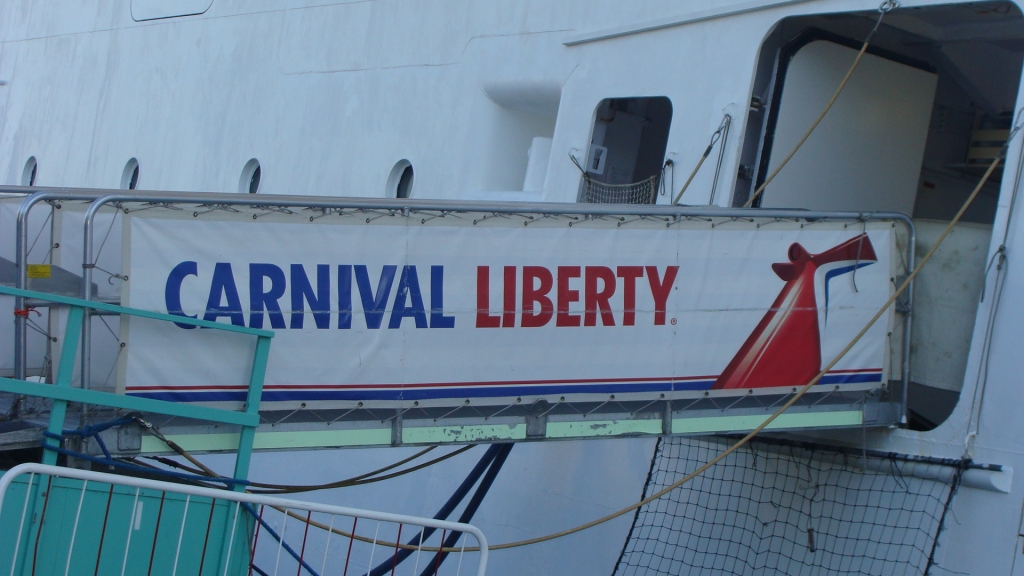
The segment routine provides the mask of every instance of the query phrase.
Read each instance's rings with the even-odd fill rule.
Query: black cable
[[[402,470],[379,476],[367,477],[369,473],[358,477],[363,479],[351,479],[322,485],[300,486],[294,486],[283,489],[271,489],[265,490],[255,489],[249,490],[250,493],[271,495],[278,494],[289,494],[326,489],[348,487],[369,484],[402,476],[431,466],[463,453],[475,447],[474,445],[467,445],[429,461]],[[382,470],[377,470],[371,474],[377,474]],[[393,468],[396,464],[388,467],[388,469]],[[254,486],[258,484],[254,482],[250,484]]]
[[[502,445],[491,445],[475,466],[448,500],[434,516],[434,519],[442,520],[447,518],[454,510],[488,467],[494,460]],[[414,550],[405,547],[381,563],[370,571],[366,576],[381,576],[406,559]],[[421,534],[414,535],[408,542],[407,546],[417,546],[431,536],[436,528],[426,528]]]
[[[507,452],[513,444],[495,444],[490,446],[480,460],[433,518],[437,520],[444,520],[450,515],[481,476],[487,469],[487,475],[482,482],[468,505],[466,511],[470,509],[484,485],[489,486],[493,479],[494,462],[499,458],[504,461],[503,453],[507,458]],[[398,564],[402,562],[416,550],[408,548],[404,548],[383,561],[366,574],[366,576],[382,576],[388,573]],[[437,528],[427,528],[422,531],[422,536],[418,533],[407,541],[408,546],[417,547],[435,532]]]
[[[459,519],[459,523],[467,523],[471,521],[498,474],[514,445],[510,443],[501,445],[501,450],[495,458],[489,470]],[[428,576],[437,572],[449,553],[439,550],[435,555],[435,560],[426,567],[420,576]],[[462,532],[453,532],[443,541],[441,550],[453,548],[461,536]]]
[[[311,491],[355,486],[373,483],[402,476],[436,464],[465,452],[474,447],[474,445],[468,445],[431,460],[403,470],[380,476],[373,476],[385,470],[391,469],[425,453],[421,452],[411,457],[388,466],[359,476],[327,484],[313,485],[279,485],[251,482],[247,485],[254,487],[265,486],[282,486],[284,489],[259,489],[255,488],[246,490],[251,493],[267,495],[288,494]],[[160,456],[144,456],[144,458],[154,460],[171,467],[181,469],[197,475],[204,475],[206,472]]]
[[[640,498],[642,500],[646,498],[653,478],[656,470],[656,466],[658,462],[658,457],[661,452],[663,445],[663,438],[658,438],[652,457],[650,466]],[[636,509],[633,520],[612,574],[616,574],[622,564],[627,552],[628,547],[633,537],[633,533],[638,521],[642,507]]]

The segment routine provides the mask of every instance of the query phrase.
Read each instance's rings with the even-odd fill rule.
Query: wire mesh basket
[[[640,204],[654,204],[658,188],[659,175],[655,175],[638,183],[622,184],[607,184],[592,179],[588,175],[584,175],[579,190],[577,202],[586,203]]]

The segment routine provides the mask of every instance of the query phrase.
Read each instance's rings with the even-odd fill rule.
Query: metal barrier
[[[216,574],[220,575],[283,574],[400,574],[427,575],[472,573],[485,575],[489,545],[480,529],[467,524],[247,494],[237,492],[37,464],[22,464],[8,471],[0,481],[0,574],[147,574]],[[467,546],[468,534],[476,542]]]

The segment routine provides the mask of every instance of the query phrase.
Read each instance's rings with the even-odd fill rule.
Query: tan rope
[[[552,540],[579,532],[612,520],[652,502],[697,477],[728,456],[748,443],[794,404],[815,385],[855,346],[902,294],[936,252],[980,192],[1002,160],[1009,145],[1020,127],[1015,127],[1005,144],[1002,152],[990,165],[975,188],[931,248],[885,303],[847,345],[809,382],[794,393],[792,397],[775,412],[766,418],[761,424],[723,452],[694,471],[654,494],[634,504],[584,524],[543,536],[512,542],[489,546],[489,550],[511,549]],[[479,551],[479,547],[447,548],[409,545],[364,537],[327,526],[309,519],[309,525],[346,537],[364,542],[410,550],[420,550],[430,552],[470,552]],[[308,520],[290,510],[274,507],[279,511],[304,522]]]
[[[672,203],[674,204],[678,204],[681,198],[700,169],[702,165],[709,155],[712,147],[710,145],[702,156],[693,170],[679,192],[674,199]]]
[[[794,156],[824,118],[836,101],[857,68],[883,18],[895,5],[887,9],[884,3],[879,17],[874,28],[869,34],[864,42],[853,63],[824,109],[792,150],[770,174],[751,196],[744,205],[745,208],[751,207],[753,203],[763,192],[767,186]]]
[[[652,502],[695,478],[749,442],[792,406],[844,357],[882,316],[907,288],[923,267],[931,258],[977,196],[1003,158],[994,160],[976,187],[936,242],[911,273],[861,330],[832,361],[827,364],[813,379],[801,388],[784,404],[757,427],[723,452],[694,471],[669,486],[634,504],[584,524],[558,532],[529,539],[489,546],[489,550],[499,550],[520,547],[552,540],[579,532],[612,520]],[[371,539],[326,526],[313,520],[309,522],[313,526],[364,542],[399,548],[435,552],[442,550],[437,547],[422,547]],[[444,548],[443,552],[478,551],[478,547]],[[294,518],[305,522],[306,518],[291,511],[279,510]]]
[[[489,550],[510,549],[539,543],[574,534],[612,520],[652,502],[695,478],[749,442],[792,406],[844,357],[882,316],[907,288],[923,267],[929,261],[975,199],[1002,159],[1001,155],[989,167],[971,194],[929,251],[890,297],[861,330],[813,379],[793,394],[791,398],[757,427],[723,452],[694,471],[665,488],[634,504],[584,524],[554,533],[529,539],[489,546]],[[374,543],[384,546],[410,550],[420,550],[428,552],[470,552],[479,551],[478,547],[453,548],[421,547],[374,539],[354,534],[310,520],[310,525],[346,537],[368,543]],[[274,507],[279,511],[305,523],[306,518],[294,512]]]
[[[757,427],[723,452],[694,471],[654,494],[620,510],[578,526],[543,536],[512,542],[488,546],[490,550],[503,550],[535,544],[574,534],[612,520],[652,502],[697,477],[728,456],[748,443],[800,399],[852,349],[908,287],[924,266],[929,261],[975,199],[1002,159],[1001,156],[993,161],[975,188],[933,246],[885,303],[849,343],[809,382],[793,394],[791,398]],[[428,552],[478,552],[480,547],[451,548],[423,547],[373,539],[333,528],[313,520],[308,520],[311,526],[363,542],[409,550],[420,550]],[[290,510],[273,507],[277,510],[303,522],[308,519]]]

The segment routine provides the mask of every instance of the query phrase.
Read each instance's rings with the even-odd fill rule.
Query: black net
[[[784,575],[896,575],[927,574],[933,565],[935,544],[966,461],[937,461],[846,451],[834,448],[770,440],[754,440],[685,485],[638,509],[614,575]],[[726,450],[737,438],[705,437],[670,437],[659,440],[643,497],[656,493]]]

